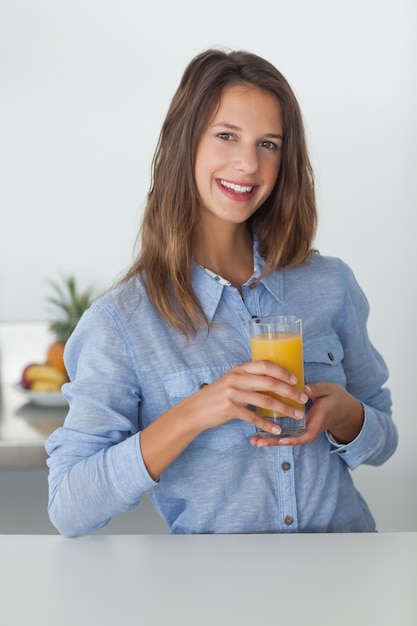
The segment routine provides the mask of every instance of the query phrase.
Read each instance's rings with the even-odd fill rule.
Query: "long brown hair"
[[[194,229],[199,219],[199,199],[194,176],[194,166],[196,151],[200,138],[219,104],[223,89],[231,85],[250,84],[274,94],[280,104],[283,117],[284,134],[281,167],[275,186],[269,197],[248,222],[248,228],[258,239],[260,252],[266,260],[265,273],[301,263],[311,253],[317,220],[313,175],[308,155],[301,112],[294,93],[283,75],[270,63],[259,56],[243,51],[226,52],[212,49],[197,55],[187,67],[172,101],[162,127],[152,164],[152,178],[141,229],[141,249],[137,259],[124,279],[140,274],[155,307],[169,324],[187,335],[198,325],[207,324],[203,310],[192,288],[192,249]]]

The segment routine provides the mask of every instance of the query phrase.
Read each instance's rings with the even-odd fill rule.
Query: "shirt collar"
[[[208,274],[203,267],[195,263],[193,265],[193,273],[192,277],[194,293],[200,302],[205,314],[210,322],[212,321],[223,292],[223,288],[230,288],[232,287],[227,287]]]
[[[223,289],[232,288],[227,286],[207,273],[204,268],[194,262],[193,269],[193,289],[202,306],[205,313],[209,321],[212,321],[223,293]],[[271,294],[278,301],[283,301],[283,276],[281,271],[275,271],[262,278],[260,282]],[[254,281],[259,278],[265,266],[265,259],[260,255],[256,238],[254,244],[254,272],[247,284],[249,285]]]
[[[284,288],[283,271],[276,270],[268,274],[261,279],[260,282],[271,294],[278,302],[283,302],[284,298]],[[254,274],[250,282],[259,278],[266,265],[265,260],[259,253],[258,243],[255,239],[254,246],[254,265],[255,269]]]

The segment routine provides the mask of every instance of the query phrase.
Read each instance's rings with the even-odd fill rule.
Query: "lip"
[[[216,178],[216,183],[219,189],[224,195],[233,200],[239,202],[244,202],[252,198],[255,194],[258,186],[248,182],[243,182],[229,181],[228,179],[224,179]],[[221,184],[221,180],[224,180],[228,182],[233,182],[233,184],[243,187],[249,186],[253,189],[249,192],[243,193],[239,193],[235,191],[231,188],[226,187]]]

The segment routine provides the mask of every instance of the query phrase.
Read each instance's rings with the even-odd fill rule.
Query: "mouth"
[[[224,188],[242,196],[250,194],[253,190],[255,186],[247,185],[242,185],[230,182],[223,179],[219,179],[220,185]]]

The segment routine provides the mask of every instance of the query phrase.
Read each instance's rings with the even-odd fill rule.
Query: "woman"
[[[186,69],[165,120],[153,164],[153,177],[142,226],[142,247],[137,260],[123,281],[98,301],[84,315],[66,346],[66,363],[71,381],[63,390],[70,406],[66,422],[48,440],[51,521],[63,535],[72,536],[97,530],[115,516],[136,506],[146,491],[173,533],[374,532],[374,518],[350,479],[350,471],[362,463],[381,465],[395,450],[398,436],[391,418],[390,392],[383,386],[389,376],[383,360],[370,343],[366,331],[368,304],[348,267],[338,259],[322,257],[312,249],[317,221],[313,180],[299,106],[285,78],[268,62],[250,53],[209,50],[194,58]],[[268,361],[250,362],[249,319],[274,314],[296,314],[303,319],[306,388],[298,392],[293,374]],[[310,404],[305,434],[289,438],[260,437],[255,427],[279,435],[279,427],[256,413],[252,407],[269,408],[299,418],[302,412],[261,392],[273,392],[303,405]]]

